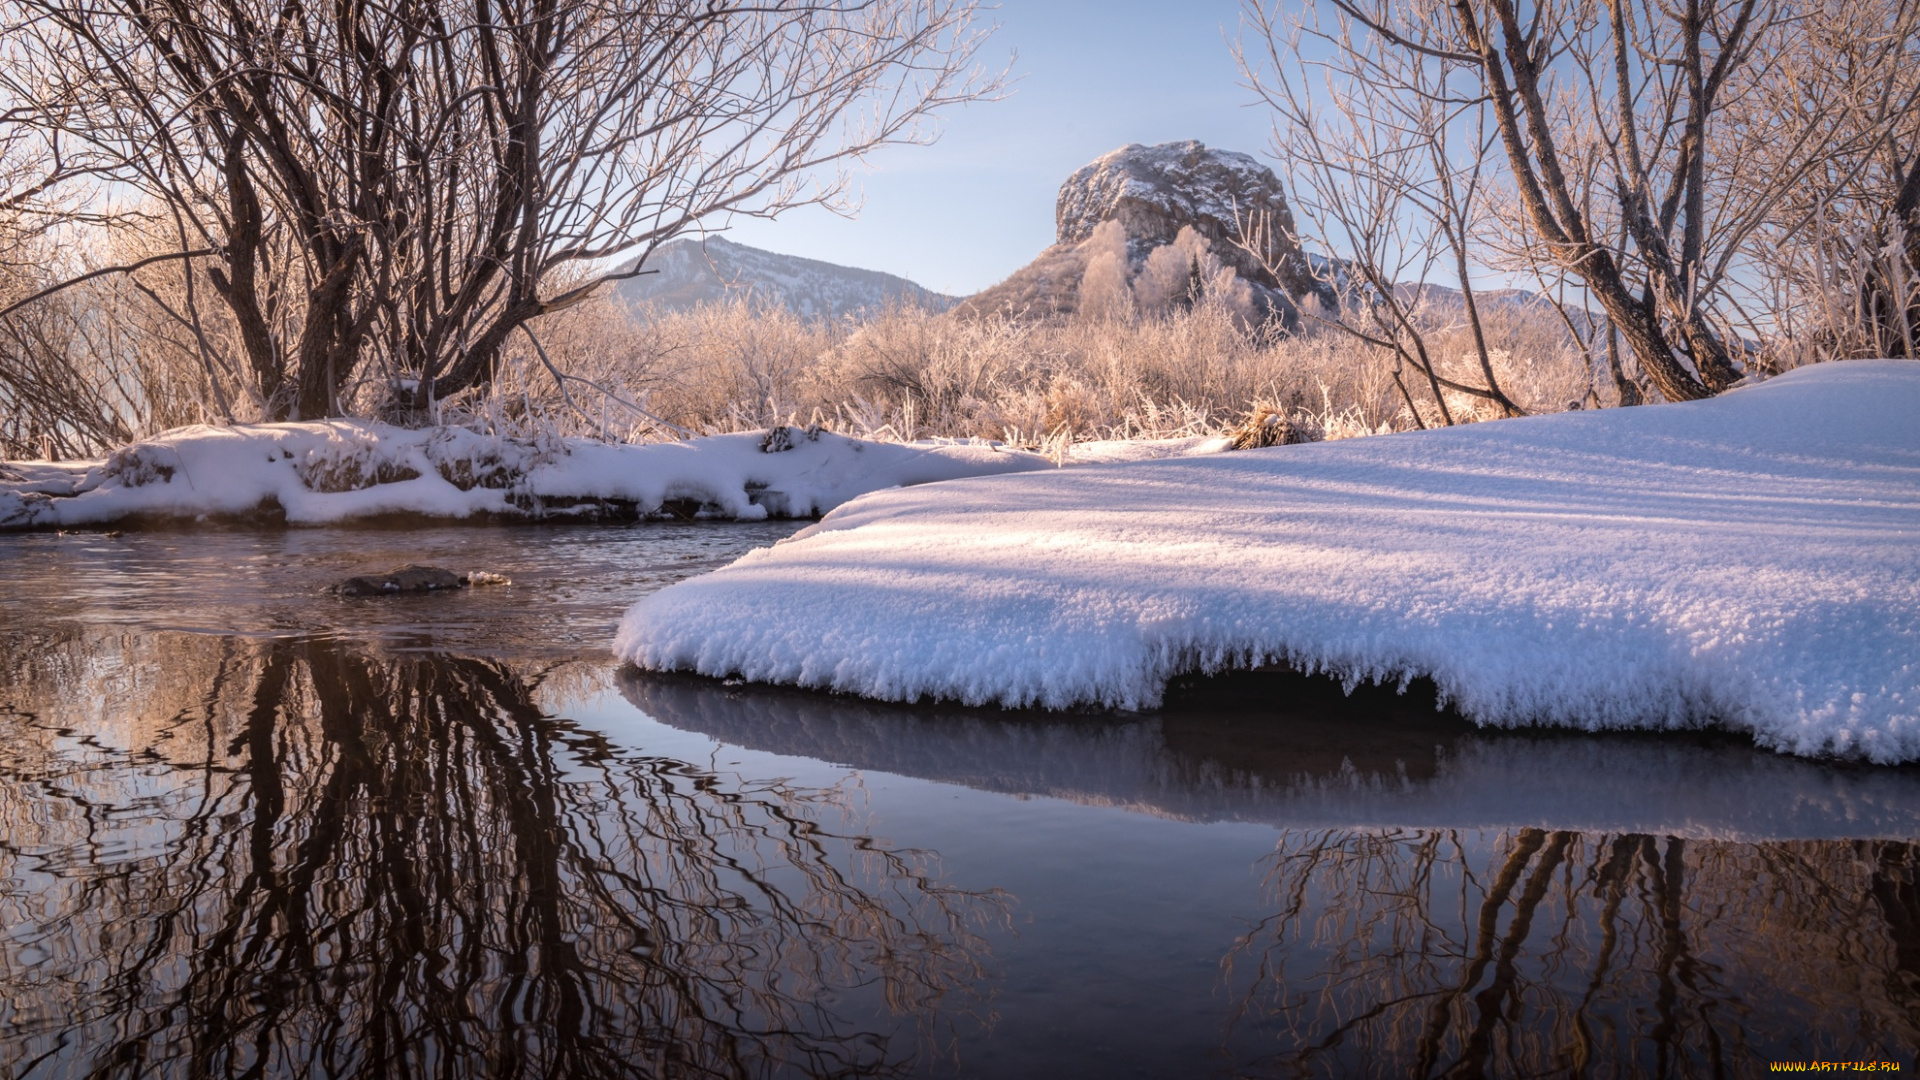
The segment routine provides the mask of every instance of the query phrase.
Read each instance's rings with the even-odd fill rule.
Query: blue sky
[[[854,221],[809,207],[770,221],[736,221],[727,236],[752,246],[899,274],[942,292],[965,294],[992,284],[1023,264],[1053,240],[1053,204],[1060,184],[1075,168],[1121,145],[1197,138],[1208,145],[1265,155],[1270,127],[1264,111],[1249,107],[1227,40],[1238,33],[1239,0],[1105,0],[1009,0],[984,15],[1001,24],[982,56],[1003,66],[1012,51],[1015,80],[1005,98],[949,111],[935,145],[890,148],[873,157],[871,170],[854,177],[865,202]]]

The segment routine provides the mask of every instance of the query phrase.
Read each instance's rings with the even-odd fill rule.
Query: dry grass
[[[1031,446],[1074,441],[1226,434],[1263,412],[1336,438],[1438,425],[1441,417],[1423,385],[1407,380],[1407,396],[1396,386],[1389,357],[1331,329],[1287,335],[1247,326],[1233,312],[1208,305],[1149,319],[1043,319],[942,315],[901,307],[864,322],[816,323],[738,301],[685,313],[642,313],[637,319],[609,305],[542,332],[553,360],[582,381],[568,380],[570,404],[560,398],[553,377],[531,356],[511,359],[496,393],[470,410],[494,423],[554,425],[569,432],[636,441],[684,431],[710,433],[756,429],[784,423],[813,424],[872,438],[978,437]],[[1549,313],[1517,306],[1492,310],[1487,320],[1498,377],[1529,413],[1612,403],[1588,356]],[[1443,372],[1466,382],[1480,381],[1467,330],[1436,320],[1427,337]],[[1498,412],[1476,398],[1448,395],[1455,419],[1491,420]]]
[[[1396,387],[1390,356],[1329,329],[1278,334],[1213,303],[1152,317],[1018,319],[898,308],[862,322],[813,322],[741,301],[679,313],[635,311],[605,296],[539,321],[534,339],[515,336],[488,391],[441,404],[434,419],[524,437],[579,435],[629,443],[805,423],[884,441],[947,437],[985,438],[1058,452],[1075,441],[1229,435],[1256,416],[1280,416],[1295,428],[1338,438],[1438,425],[1443,420],[1422,381]],[[228,328],[217,318],[204,324],[205,339],[184,333],[147,297],[117,283],[69,297],[88,317],[42,322],[60,333],[41,337],[0,343],[9,371],[38,356],[43,371],[21,371],[0,436],[0,457],[97,456],[124,442],[184,423],[257,420],[262,406],[237,371]],[[1491,306],[1486,316],[1498,374],[1507,391],[1531,413],[1612,402],[1589,357],[1545,308]],[[1467,331],[1436,310],[1426,336],[1442,372],[1463,382],[1481,381]],[[350,388],[350,412],[382,416],[388,384],[373,376]],[[1448,396],[1455,419],[1490,420],[1497,413],[1472,397]]]

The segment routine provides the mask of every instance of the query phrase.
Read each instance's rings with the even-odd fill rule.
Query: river
[[[796,524],[644,523],[630,526],[172,530],[0,536],[0,1069],[12,1077],[1511,1076],[1749,1076],[1777,1061],[1913,1062],[1920,1035],[1920,770],[1787,759],[1732,735],[1485,731],[1434,707],[1430,688],[1355,690],[1278,671],[1179,681],[1153,714],[1013,713],[929,704],[906,706],[621,669],[607,650],[618,616],[636,597],[788,535]],[[418,597],[337,598],[328,583],[406,562],[502,573],[513,583]]]

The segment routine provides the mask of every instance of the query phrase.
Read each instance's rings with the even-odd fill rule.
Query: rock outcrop
[[[1056,243],[1005,281],[968,299],[962,308],[977,312],[1005,310],[1035,314],[1071,313],[1079,309],[1079,284],[1088,263],[1087,245],[1103,222],[1116,222],[1125,234],[1130,262],[1137,270],[1154,250],[1173,243],[1183,228],[1198,234],[1215,257],[1249,285],[1261,309],[1292,318],[1291,296],[1317,295],[1330,304],[1334,299],[1312,275],[1306,258],[1292,237],[1295,222],[1276,174],[1247,154],[1208,148],[1195,140],[1148,146],[1132,144],[1105,155],[1075,172],[1061,187],[1056,206]],[[1260,240],[1258,254],[1244,243],[1243,224]]]
[[[469,586],[468,578],[440,568],[409,564],[382,575],[357,576],[342,581],[330,590],[338,595],[353,597],[411,594],[463,588]]]

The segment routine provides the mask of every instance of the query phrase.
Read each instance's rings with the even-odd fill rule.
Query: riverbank
[[[1920,759],[1920,412],[1920,362],[1864,361],[1810,367],[1705,402],[1569,414],[1201,458],[1070,470],[881,493],[854,502],[783,544],[641,600],[624,620],[615,651],[638,666],[830,689],[885,700],[939,699],[1010,706],[1146,708],[1157,703],[1168,678],[1187,672],[1277,664],[1357,682],[1432,678],[1445,701],[1479,724],[1627,728],[1728,727],[1780,751],[1894,762]]]
[[[132,521],[225,518],[319,524],[394,517],[446,520],[628,520],[650,516],[742,520],[813,517],[874,489],[1054,467],[1054,459],[977,441],[884,443],[795,427],[651,444],[618,444],[566,438],[532,440],[497,437],[458,427],[410,429],[358,419],[319,422],[184,428],[138,442],[98,461],[0,463],[0,530],[106,525]]]

